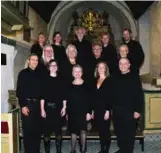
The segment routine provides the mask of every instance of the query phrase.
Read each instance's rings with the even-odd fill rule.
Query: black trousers
[[[25,153],[39,153],[40,151],[40,137],[41,139],[40,132],[40,107],[38,103],[35,103],[31,101],[28,106],[29,110],[30,111],[28,116],[26,116],[21,113],[22,115],[22,124],[23,134],[24,140],[23,138],[24,146]]]
[[[115,107],[113,111],[113,116],[114,126],[117,138],[119,148],[120,148],[121,153],[133,153],[135,139],[136,131],[136,122],[133,116],[134,114],[134,112],[127,108],[123,107]]]

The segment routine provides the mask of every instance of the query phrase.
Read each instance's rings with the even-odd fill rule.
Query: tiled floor
[[[145,135],[145,148],[144,153],[161,153],[161,134],[147,134],[149,135]],[[99,141],[97,140],[93,140],[95,141],[90,140],[89,142],[88,140],[87,153],[98,153],[100,148]],[[62,149],[62,153],[70,153],[70,140],[64,140],[63,143]],[[136,141],[135,144],[135,148],[134,153],[142,153],[140,143],[139,145],[139,141]],[[118,148],[117,149],[116,141],[112,141],[110,148],[110,153],[114,153]],[[55,143],[53,140],[51,143],[51,153],[56,153],[55,148]],[[41,145],[41,153],[44,153],[43,142]],[[79,153],[79,147],[77,144],[77,153]],[[21,152],[22,153],[23,153],[23,148]]]

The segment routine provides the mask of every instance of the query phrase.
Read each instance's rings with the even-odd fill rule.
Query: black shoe
[[[115,152],[113,153],[121,153],[120,149]]]
[[[105,151],[102,151],[102,150],[97,153],[105,153]]]

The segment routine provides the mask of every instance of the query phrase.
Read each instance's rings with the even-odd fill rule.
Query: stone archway
[[[124,28],[129,28],[132,30],[133,36],[135,39],[137,35],[137,27],[136,22],[130,10],[126,4],[125,2],[120,2],[106,1],[102,1],[98,3],[97,1],[91,3],[90,1],[86,2],[78,1],[63,1],[62,3],[61,1],[54,11],[49,22],[48,27],[49,40],[52,40],[52,36],[54,32],[54,31],[58,30],[62,32],[63,37],[66,38],[67,34],[69,30],[69,27],[72,21],[72,19],[71,15],[73,10],[77,10],[81,12],[81,7],[83,4],[83,8],[88,7],[93,5],[94,8],[107,9],[113,18],[113,23],[115,19],[115,24],[113,24],[113,26],[117,26],[118,25],[117,29],[120,29],[116,32],[114,33],[118,34],[119,32],[119,36],[121,40],[121,32],[123,29]]]

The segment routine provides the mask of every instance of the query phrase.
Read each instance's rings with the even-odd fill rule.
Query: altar
[[[68,44],[75,40],[75,30],[80,27],[83,27],[86,31],[86,39],[90,41],[91,43],[95,43],[100,42],[100,37],[102,33],[108,33],[110,36],[110,40],[113,44],[114,42],[114,37],[108,20],[109,14],[104,11],[100,13],[91,9],[86,9],[80,16],[77,12],[73,12],[73,22],[70,28],[70,31],[67,38],[67,42]]]

